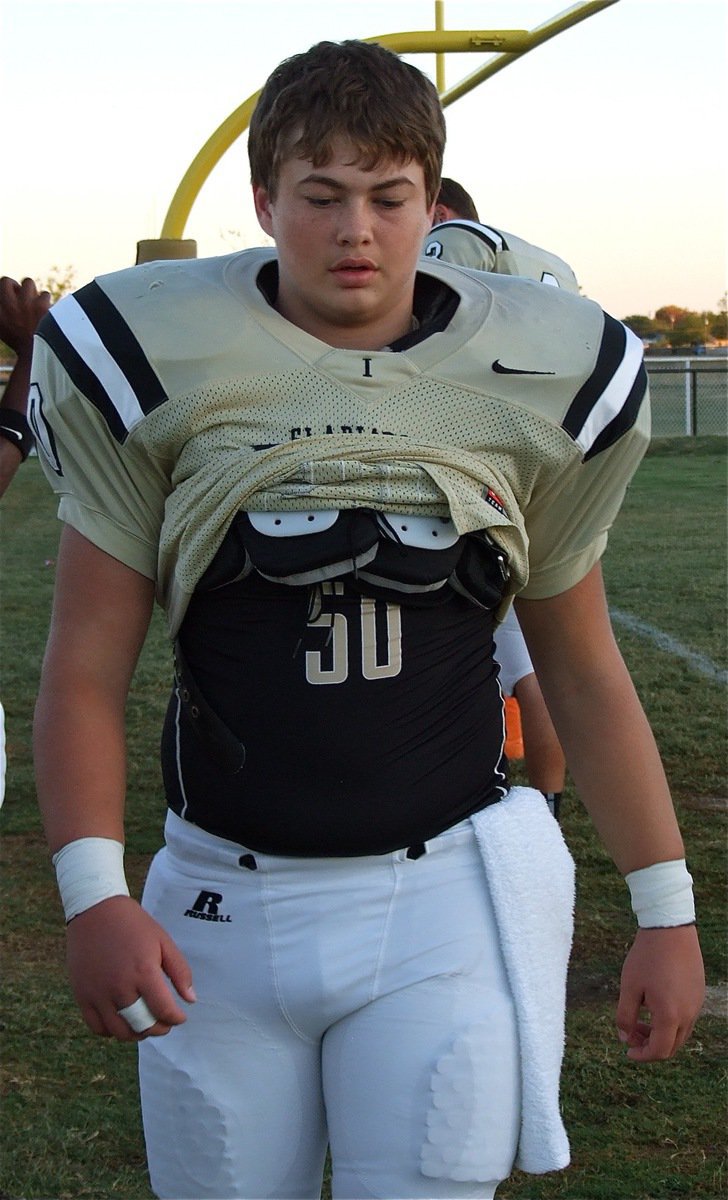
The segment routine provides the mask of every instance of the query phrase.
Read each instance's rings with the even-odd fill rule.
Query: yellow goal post
[[[619,0],[583,0],[531,30],[479,30],[457,31],[444,29],[444,0],[435,0],[435,30],[384,34],[362,40],[381,44],[399,54],[434,54],[436,58],[436,81],[442,104],[445,108],[524,55],[555,36],[616,3]],[[196,240],[184,236],[189,215],[203,185],[224,154],[248,127],[260,90],[251,95],[220,124],[193,159],[177,188],[168,209],[159,238],[142,240],[137,243],[137,263],[166,259],[195,258],[197,251]],[[445,87],[445,56],[449,53],[478,53],[491,52],[491,56],[477,69],[451,88]]]

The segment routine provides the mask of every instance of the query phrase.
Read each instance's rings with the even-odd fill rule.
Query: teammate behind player
[[[648,438],[640,344],[593,303],[518,280],[479,275],[419,258],[438,192],[445,124],[433,83],[382,46],[323,43],[277,67],[263,88],[248,139],[256,214],[277,247],[199,261],[153,263],[99,279],[53,308],[41,327],[35,372],[36,424],[64,523],[53,618],[37,713],[37,786],[67,916],[70,978],[87,1024],[98,1034],[139,1042],[143,1112],[152,1186],[158,1197],[319,1197],[327,1140],[331,1146],[334,1196],[489,1198],[516,1161],[535,1172],[565,1165],[569,1151],[557,1104],[573,891],[569,852],[539,793],[508,788],[501,759],[502,709],[492,653],[494,614],[519,592],[521,619],[580,792],[621,872],[628,873],[640,925],[623,976],[617,1023],[635,1061],[669,1058],[687,1038],[702,1000],[702,973],[683,847],[655,746],[610,631],[598,566],[607,531]],[[153,860],[141,907],[128,894],[122,870],[125,701],[157,589],[178,649],[178,677],[165,728],[166,846]]]
[[[559,818],[566,766],[563,752],[545,703],[515,611],[512,606],[494,632],[494,656],[500,667],[499,679],[504,698],[516,700],[518,720],[521,728],[522,752],[529,784],[543,793],[554,816]],[[509,705],[506,704],[506,726],[509,733]]]
[[[474,200],[463,186],[451,178],[443,178],[434,214],[434,228],[427,236],[424,249],[425,256],[494,273],[526,277],[579,294],[579,286],[572,268],[561,258],[512,234],[485,224],[480,221]]]
[[[579,288],[573,271],[564,261],[547,251],[482,223],[472,196],[458,181],[443,177],[434,213],[434,225],[425,242],[424,255],[482,270],[522,276],[561,287],[578,294]],[[512,608],[494,634],[496,660],[499,664],[502,690],[506,698],[514,698],[520,710],[526,771],[529,783],[543,792],[554,815],[558,817],[566,770],[565,758],[546,705],[515,613]]]

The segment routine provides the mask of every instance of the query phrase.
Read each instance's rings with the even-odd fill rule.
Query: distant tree
[[[655,328],[655,321],[647,315],[637,314],[628,316],[622,318],[623,323],[639,338],[644,338],[652,336],[661,330]]]
[[[50,268],[48,276],[44,281],[36,280],[38,288],[50,292],[53,304],[75,288],[75,268],[69,265],[62,269],[55,265]]]
[[[657,310],[655,314],[655,320],[670,328],[674,328],[677,322],[686,315],[688,311],[676,305],[667,305]]]
[[[709,329],[712,336],[720,340],[724,340],[728,339],[728,293],[724,293],[718,303],[718,312],[708,314],[709,320]]]
[[[705,327],[703,315],[697,313],[684,310],[676,319],[674,325],[667,335],[668,341],[673,348],[692,346],[696,344],[702,344],[705,340]]]

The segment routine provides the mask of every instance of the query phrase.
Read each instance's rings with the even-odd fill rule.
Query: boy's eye
[[[339,202],[339,198],[335,196],[330,197],[320,196],[306,196],[306,201],[314,207],[325,208]],[[405,202],[403,199],[399,199],[386,197],[377,197],[373,200],[375,205],[386,210],[395,209],[403,206]]]

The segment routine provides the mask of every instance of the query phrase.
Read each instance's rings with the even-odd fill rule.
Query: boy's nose
[[[368,244],[372,239],[371,222],[367,207],[363,204],[354,203],[346,206],[342,209],[341,219],[337,236],[338,244],[353,246]]]

